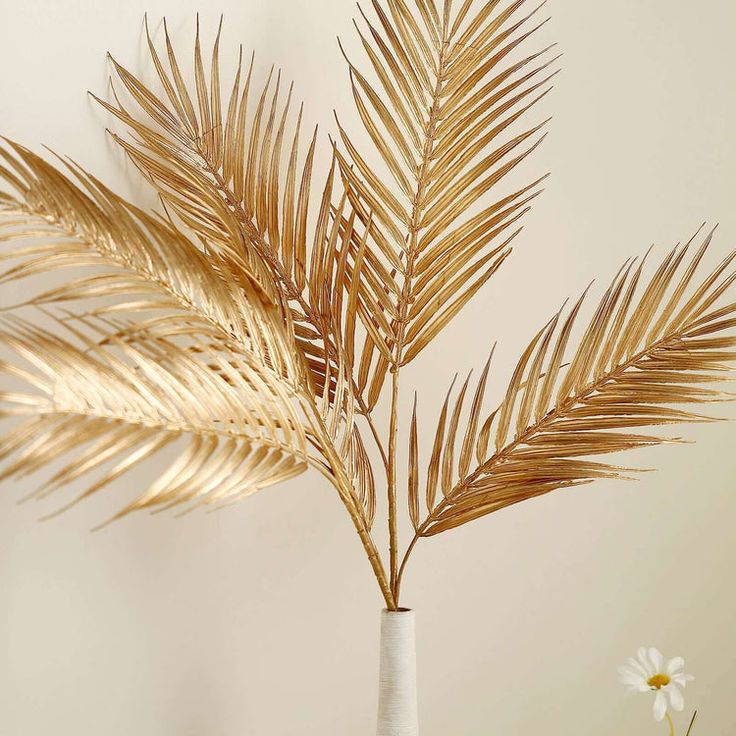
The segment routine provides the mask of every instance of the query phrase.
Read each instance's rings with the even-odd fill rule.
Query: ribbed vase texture
[[[390,611],[383,610],[381,620],[378,718],[377,736],[418,736],[418,718],[416,668],[415,615],[411,610]]]

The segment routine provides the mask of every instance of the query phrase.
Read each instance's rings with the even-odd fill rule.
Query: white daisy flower
[[[684,701],[681,690],[688,682],[694,680],[693,676],[683,672],[684,659],[678,656],[671,659],[665,664],[663,656],[658,649],[641,647],[638,651],[636,659],[631,658],[623,665],[618,668],[620,682],[628,687],[628,692],[654,692],[653,715],[658,722],[663,720],[669,707],[676,711],[683,711]]]

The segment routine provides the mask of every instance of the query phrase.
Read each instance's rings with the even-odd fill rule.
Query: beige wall
[[[374,715],[379,597],[355,535],[335,496],[311,474],[223,513],[184,518],[138,516],[95,535],[87,532],[135,490],[126,484],[48,524],[35,521],[47,507],[15,505],[28,483],[5,483],[0,498],[0,735],[5,736],[300,736],[372,733]],[[421,545],[405,585],[406,603],[418,609],[422,733],[426,736],[545,734],[572,736],[665,733],[651,720],[649,697],[624,699],[615,666],[641,644],[655,644],[670,654],[682,654],[697,679],[687,692],[687,707],[702,710],[697,736],[725,736],[735,732],[736,617],[734,520],[736,516],[734,428],[724,423],[687,430],[696,445],[641,451],[639,464],[662,468],[635,484],[604,483],[550,496],[516,507]],[[546,107],[556,118],[536,165],[554,172],[511,261],[407,376],[420,391],[431,418],[453,373],[479,364],[490,341],[499,339],[496,396],[524,342],[566,295],[576,293],[596,275],[608,278],[626,258],[657,242],[663,248],[688,237],[703,220],[721,221],[715,256],[736,244],[735,4],[722,0],[694,4],[683,0],[553,0],[548,38],[558,39],[565,54],[563,75]],[[353,4],[336,0],[224,0],[218,4],[179,0],[25,0],[0,0],[0,132],[35,148],[44,143],[70,155],[124,193],[145,202],[144,189],[131,183],[102,132],[107,119],[84,95],[85,89],[104,90],[107,48],[135,70],[148,69],[141,40],[142,12],[168,16],[176,36],[190,39],[197,8],[208,31],[225,10],[224,48],[257,47],[261,64],[280,63],[307,101],[307,115],[330,131],[333,106],[353,120],[348,85],[334,38],[338,32],[355,49],[350,22]],[[19,293],[4,288],[3,301]]]

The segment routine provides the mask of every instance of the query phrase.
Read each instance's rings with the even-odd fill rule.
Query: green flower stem
[[[671,717],[669,713],[667,711],[666,716],[669,727],[669,736],[675,736],[675,731],[674,724]]]

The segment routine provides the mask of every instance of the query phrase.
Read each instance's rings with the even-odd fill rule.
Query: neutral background
[[[374,727],[379,595],[351,526],[335,496],[312,474],[222,513],[175,518],[137,516],[97,534],[88,533],[146,481],[142,474],[49,524],[36,521],[50,506],[15,505],[29,483],[5,483],[0,496],[0,735],[5,736],[252,736],[368,735]],[[602,483],[537,499],[420,545],[405,585],[406,603],[418,610],[421,721],[424,736],[546,734],[572,736],[665,733],[651,718],[649,695],[624,699],[615,667],[643,643],[683,656],[697,679],[687,690],[687,709],[699,708],[702,720],[694,736],[727,736],[736,730],[733,696],[736,665],[734,570],[736,566],[733,424],[720,423],[686,430],[698,444],[641,451],[635,461],[661,470],[631,484]],[[428,428],[453,373],[480,365],[492,340],[500,340],[494,392],[500,392],[516,355],[566,295],[578,293],[595,275],[608,280],[624,260],[657,242],[659,252],[692,234],[701,221],[720,222],[713,258],[736,245],[736,97],[736,5],[729,1],[641,0],[552,0],[546,38],[561,42],[564,71],[543,113],[555,114],[549,137],[534,165],[553,173],[512,258],[482,294],[409,372],[405,384],[419,388]],[[150,199],[103,135],[109,120],[84,94],[86,89],[106,93],[107,49],[135,71],[150,75],[141,37],[144,10],[160,38],[159,19],[166,13],[183,54],[192,45],[195,10],[210,38],[222,10],[225,14],[224,49],[257,48],[260,72],[275,61],[307,102],[306,117],[331,132],[333,106],[351,124],[354,120],[345,70],[334,39],[338,33],[354,51],[353,4],[331,0],[223,0],[206,4],[189,0],[0,0],[0,132],[37,149],[43,144],[70,155],[122,193],[144,203]],[[402,399],[405,418],[412,398],[409,391]],[[5,287],[2,303],[18,295]]]

